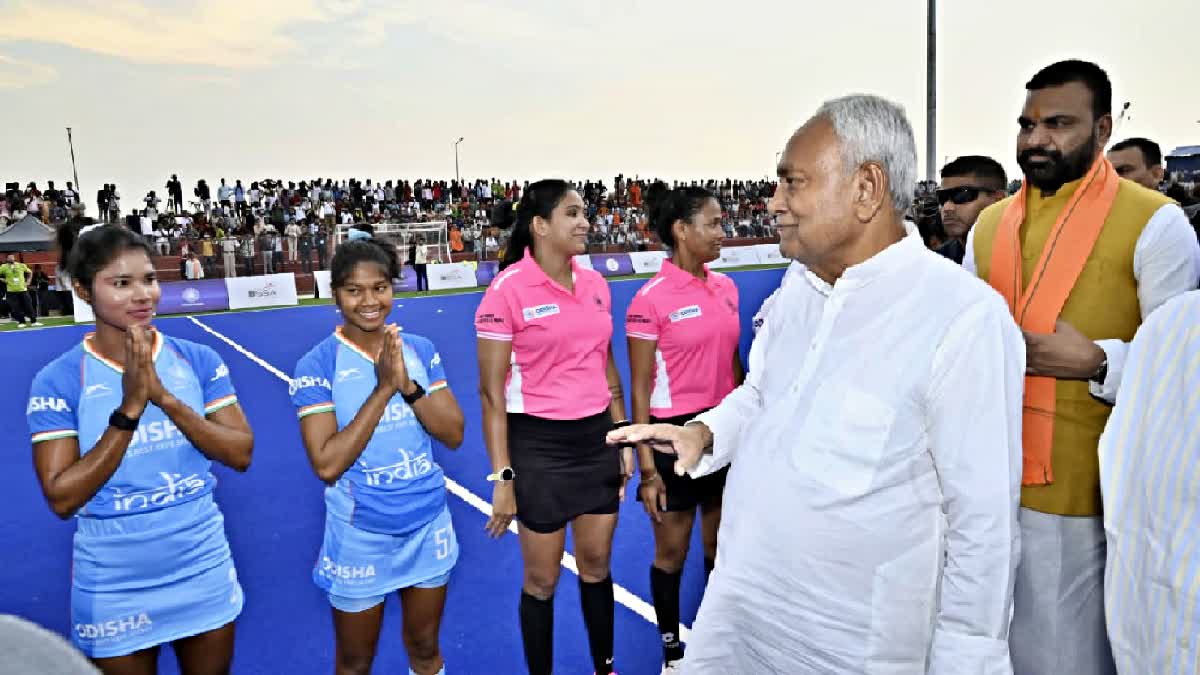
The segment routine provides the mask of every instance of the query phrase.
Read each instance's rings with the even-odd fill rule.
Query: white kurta
[[[1107,566],[1104,586],[1108,632],[1118,671],[1123,675],[1194,675],[1200,672],[1200,291],[1194,291],[1163,304],[1143,323],[1131,345],[1115,407],[1098,445],[1107,547]]]
[[[689,674],[928,673],[1010,674],[1007,638],[1018,546],[1016,521],[1021,470],[1021,409],[1025,365],[1023,340],[999,294],[952,262],[926,249],[914,233],[867,261],[850,269],[831,288],[807,271],[784,286],[767,311],[752,350],[748,380],[715,409],[699,417],[714,433],[714,449],[692,475],[700,475],[732,461],[725,494],[716,565],[693,629],[682,671]]]

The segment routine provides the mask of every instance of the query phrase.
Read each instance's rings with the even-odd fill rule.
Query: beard
[[[1017,161],[1027,181],[1043,192],[1055,192],[1065,184],[1083,178],[1095,160],[1099,142],[1097,133],[1094,128],[1087,141],[1077,148],[1064,154],[1062,151],[1039,148],[1030,148],[1018,154]],[[1039,163],[1030,163],[1034,157],[1049,160]]]

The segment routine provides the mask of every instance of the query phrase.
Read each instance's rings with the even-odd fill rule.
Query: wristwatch
[[[109,420],[109,425],[123,431],[136,431],[140,418],[131,418],[122,413],[118,410],[114,410],[111,414]]]
[[[509,466],[507,466],[502,468],[498,471],[487,476],[487,480],[490,482],[511,482],[515,477],[515,471]]]
[[[1106,380],[1108,368],[1108,359],[1106,354],[1100,364],[1095,374],[1090,379],[1090,381],[1102,386]]]
[[[414,381],[413,384],[415,388],[411,394],[405,394],[401,392],[402,399],[410,406],[418,400],[425,396],[426,392],[420,384]]]

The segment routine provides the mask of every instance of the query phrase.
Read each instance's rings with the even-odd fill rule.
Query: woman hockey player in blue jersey
[[[171,643],[184,675],[229,673],[234,643],[234,622],[242,610],[243,596],[224,531],[224,519],[212,496],[216,481],[209,468],[214,460],[243,472],[250,464],[254,436],[237,401],[227,367],[212,348],[161,334],[151,324],[160,295],[149,245],[138,235],[120,226],[99,226],[82,232],[69,254],[67,268],[76,293],[93,308],[97,330],[43,368],[34,378],[27,410],[37,475],[50,508],[62,518],[75,517],[71,622],[74,643],[108,675],[140,675],[156,673],[159,645]]]
[[[331,265],[332,290],[345,323],[301,358],[296,367],[291,390],[309,459],[318,477],[325,482],[326,523],[322,547],[313,572],[314,582],[329,595],[336,637],[336,672],[345,675],[370,672],[380,631],[386,594],[399,590],[403,616],[403,636],[412,674],[431,675],[445,672],[438,637],[450,573],[458,557],[458,545],[447,505],[444,474],[432,456],[431,437],[454,449],[463,439],[463,415],[447,384],[440,357],[429,339],[400,331],[386,322],[393,303],[392,279],[400,274],[395,249],[373,240],[354,240],[339,246]]]

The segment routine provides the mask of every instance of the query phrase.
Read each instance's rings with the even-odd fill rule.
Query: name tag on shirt
[[[693,305],[678,309],[669,315],[670,321],[674,323],[688,319],[697,318],[702,316],[700,305]]]
[[[545,304],[539,306],[522,309],[523,318],[527,321],[530,321],[558,314],[560,313],[560,307],[556,304]]]

